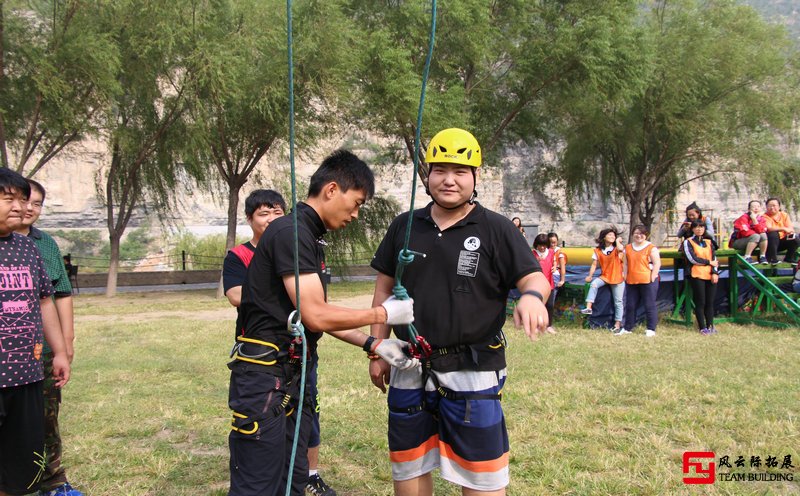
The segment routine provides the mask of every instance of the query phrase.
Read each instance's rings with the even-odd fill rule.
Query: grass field
[[[662,325],[655,340],[639,334],[616,338],[607,333],[562,324],[558,334],[530,342],[511,326],[507,326],[509,377],[503,399],[511,441],[511,495],[800,494],[800,482],[748,482],[718,481],[713,485],[687,486],[682,483],[682,454],[686,451],[712,451],[733,461],[741,454],[748,460],[747,468],[717,468],[721,472],[770,472],[800,477],[800,331],[748,328],[723,324],[717,336],[705,337],[681,327]],[[228,372],[226,365],[233,334],[234,310],[208,292],[125,294],[110,300],[98,295],[76,297],[76,357],[72,380],[65,389],[61,417],[64,457],[70,480],[88,495],[225,495],[227,490]],[[321,343],[320,386],[322,397],[322,473],[341,495],[391,495],[391,479],[387,452],[385,396],[370,384],[364,352],[327,336]],[[369,283],[333,284],[331,298],[352,304],[372,288]],[[750,456],[775,457],[780,465],[788,454],[795,468],[749,468]],[[454,487],[437,480],[436,495],[460,495]]]

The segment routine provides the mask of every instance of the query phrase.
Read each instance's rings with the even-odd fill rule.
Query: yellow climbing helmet
[[[427,149],[425,159],[428,164],[441,163],[452,163],[474,167],[481,167],[481,152],[479,143],[471,133],[465,130],[458,128],[450,128],[441,131],[432,138]]]

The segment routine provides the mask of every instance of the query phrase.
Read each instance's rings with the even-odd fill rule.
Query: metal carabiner
[[[292,336],[302,336],[303,334],[304,328],[302,324],[300,311],[294,309],[290,314],[287,320],[287,329]]]

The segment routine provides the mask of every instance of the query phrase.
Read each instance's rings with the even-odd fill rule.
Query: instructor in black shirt
[[[271,223],[258,244],[243,285],[240,310],[243,329],[232,354],[229,405],[232,411],[232,430],[229,437],[231,484],[229,496],[268,496],[283,494],[286,483],[298,406],[302,348],[298,339],[294,339],[287,328],[287,320],[296,307],[294,260],[294,233],[292,216],[285,216]],[[297,205],[299,256],[299,297],[308,356],[314,351],[321,332],[339,331],[335,337],[364,348],[368,336],[353,329],[372,324],[407,324],[413,321],[413,300],[400,301],[392,297],[369,309],[357,310],[329,305],[326,301],[326,287],[321,273],[324,261],[324,235],[326,231],[340,229],[357,219],[360,207],[374,194],[374,176],[366,164],[348,151],[340,150],[326,158],[310,180],[308,200]],[[310,396],[307,390],[303,396],[304,402],[291,493],[298,496],[303,494],[308,476],[307,445],[312,417]],[[408,344],[398,340],[369,340],[369,350],[397,368],[404,369],[419,364],[405,353]]]

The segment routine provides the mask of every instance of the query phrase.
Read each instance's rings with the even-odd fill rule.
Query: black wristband
[[[522,292],[523,297],[525,295],[531,295],[537,298],[541,301],[543,302],[543,296],[540,292],[533,290],[530,290]]]
[[[362,347],[363,350],[368,354],[372,352],[371,349],[373,344],[376,339],[377,338],[373,336],[369,336]]]

